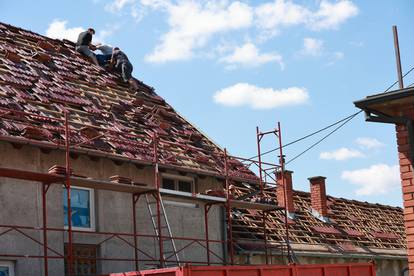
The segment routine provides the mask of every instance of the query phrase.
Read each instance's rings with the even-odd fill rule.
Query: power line
[[[338,130],[342,127],[347,123],[353,119],[357,115],[363,111],[364,110],[360,110],[360,111],[356,113],[352,116],[352,115],[345,121],[340,125],[332,131],[313,144],[302,152],[297,155],[287,162],[285,163],[288,164],[295,160],[323,141]],[[414,70],[414,67],[413,67],[403,75],[402,78],[406,77],[406,76]],[[395,82],[395,83],[386,89],[383,93],[385,93],[397,83],[398,81]],[[409,87],[414,84],[414,83],[408,86]]]
[[[319,144],[337,131],[350,121],[360,113],[364,110],[362,110],[352,115],[354,116],[350,117],[345,121],[341,124],[326,135],[319,140],[303,151],[285,163],[288,164],[295,160]]]
[[[329,125],[311,133],[307,135],[290,142],[284,145],[282,145],[282,148],[286,148],[286,147],[301,141],[306,139],[312,136],[320,133],[352,117],[356,115],[362,111],[359,111],[355,113],[337,121]],[[261,153],[262,156],[278,150],[279,150],[280,147],[278,147]],[[253,159],[258,157],[258,155],[257,155],[250,158],[248,159]]]
[[[349,120],[347,119],[351,119],[353,118],[357,115],[362,112],[362,110],[355,113],[337,121],[327,126],[309,134],[284,145],[282,145],[282,148],[284,148],[291,145],[306,139],[310,137],[326,130],[332,127],[345,121],[348,122]],[[261,156],[271,153],[278,150],[281,147],[278,147],[261,153]],[[385,93],[387,92],[398,83],[398,80],[397,80],[382,93]],[[413,71],[414,71],[414,66],[406,72],[402,77],[403,78],[405,77]],[[248,159],[253,159],[258,157],[258,155],[256,155]],[[410,87],[414,85],[414,83],[413,83],[406,87]],[[334,132],[337,130],[336,128]]]
[[[399,81],[398,80],[396,81],[383,92],[384,93],[388,92],[391,88],[395,86]],[[403,78],[409,74],[414,70],[414,67],[413,67],[405,73],[402,77]],[[409,88],[412,84],[408,86]]]

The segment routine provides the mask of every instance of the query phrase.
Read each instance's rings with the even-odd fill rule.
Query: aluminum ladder
[[[172,237],[171,227],[170,227],[167,216],[164,206],[163,201],[160,194],[160,213],[161,227],[160,225],[161,230],[163,246],[163,252],[162,252],[166,268],[167,267],[171,267],[180,266],[179,258],[174,240]],[[157,205],[157,201],[153,196],[146,194],[145,196],[149,213],[151,218],[152,224],[157,238],[156,238],[159,242],[159,236],[157,218],[157,210],[156,212]]]

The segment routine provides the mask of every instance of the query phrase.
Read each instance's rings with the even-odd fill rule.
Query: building
[[[300,263],[337,262],[364,262],[373,258],[377,263],[379,275],[389,275],[404,269],[406,258],[401,208],[335,198],[326,195],[323,177],[311,178],[311,194],[293,190],[291,171],[278,175],[279,183],[265,188],[263,196],[258,194],[260,179],[237,158],[229,155],[180,115],[148,86],[140,82],[140,90],[134,91],[121,83],[117,75],[94,65],[77,53],[72,42],[50,39],[29,31],[5,24],[0,24],[0,150],[0,249],[0,268],[15,275],[62,275],[72,270],[77,275],[92,275],[187,263],[200,264],[285,262],[288,248]],[[290,247],[286,247],[285,225],[282,220],[285,206],[289,212],[288,222]],[[231,195],[222,191],[231,186]],[[286,202],[282,196],[286,187]]]
[[[414,212],[413,208],[414,204],[414,186],[413,166],[412,168],[413,160],[414,138],[413,129],[414,111],[413,107],[414,99],[413,97],[414,86],[385,93],[381,93],[369,96],[364,99],[354,102],[355,106],[359,108],[365,112],[367,121],[374,122],[396,124],[396,133],[402,190],[403,196],[405,232],[407,236],[406,240],[408,249],[408,259],[410,275],[414,275],[414,257],[412,253],[414,249],[413,239],[414,237]],[[400,81],[400,86],[402,86],[402,77]]]
[[[369,203],[330,196],[326,194],[325,177],[319,176],[309,178],[310,193],[293,190],[292,172],[286,171],[287,204],[285,205],[282,185],[277,186],[275,193],[274,188],[269,188],[265,193],[265,197],[276,202],[281,206],[287,206],[289,213],[289,238],[295,261],[301,264],[360,262],[375,261],[377,268],[377,275],[401,275],[407,266],[402,208]],[[263,223],[261,213],[255,210],[234,210],[233,227],[233,233],[238,250],[237,255],[241,263],[265,263],[266,257],[264,253],[263,243],[257,242],[263,239],[264,234],[260,227]],[[266,233],[269,244],[274,244],[268,251],[269,259],[276,264],[286,263],[286,257],[284,211],[272,211],[267,217]],[[244,187],[243,192],[247,193],[251,192],[251,187]]]
[[[0,76],[0,144],[2,176],[11,176],[15,178],[2,178],[0,184],[1,203],[0,258],[11,259],[21,258],[16,262],[1,262],[14,267],[17,275],[27,275],[28,270],[34,275],[42,275],[48,269],[49,275],[63,275],[64,257],[69,258],[69,238],[72,238],[76,275],[86,275],[133,270],[157,266],[160,252],[154,227],[158,222],[154,193],[158,184],[163,188],[163,201],[169,217],[169,227],[161,217],[162,234],[167,237],[170,231],[179,237],[204,238],[204,204],[211,201],[224,202],[222,198],[198,195],[202,190],[223,188],[221,150],[183,118],[148,86],[141,84],[139,91],[133,91],[119,82],[118,77],[99,67],[94,66],[74,50],[74,44],[68,41],[57,41],[8,25],[0,24],[1,71]],[[176,238],[174,248],[170,240],[164,241],[163,257],[173,264],[177,264],[175,251],[179,251],[179,262],[205,262],[205,245],[198,240],[194,242]],[[224,221],[221,206],[212,206],[209,215],[210,228],[218,230],[210,233],[210,240],[223,240]],[[72,208],[68,208],[65,176],[66,172],[65,139],[70,141],[71,190]],[[223,243],[211,242],[211,262],[217,262],[217,256],[223,258]],[[64,229],[70,226],[66,215],[71,210],[73,232],[70,236]],[[251,171],[237,172],[240,177],[257,179]],[[135,241],[131,234],[134,229],[141,235]],[[47,268],[43,264],[42,256],[49,255]],[[68,121],[66,125],[63,117],[66,110]],[[135,259],[141,260],[135,265]]]

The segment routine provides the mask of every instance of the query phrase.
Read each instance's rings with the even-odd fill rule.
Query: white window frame
[[[7,267],[9,270],[9,274],[10,276],[14,276],[15,274],[15,265],[13,261],[4,261],[0,260],[0,266]]]
[[[94,189],[90,188],[74,186],[71,186],[71,190],[74,189],[85,190],[89,191],[90,212],[90,227],[78,227],[72,226],[73,231],[74,230],[85,231],[94,231],[96,230],[95,217],[95,196]],[[68,226],[64,226],[64,229],[68,229]]]
[[[161,188],[167,190],[171,190],[169,189],[163,188],[163,182],[164,178],[174,180],[174,184],[175,188],[173,191],[174,191],[191,194],[195,193],[195,181],[194,177],[184,176],[166,173],[162,173],[161,176]],[[187,192],[181,191],[178,189],[178,181],[180,181],[181,180],[191,182],[191,192]]]

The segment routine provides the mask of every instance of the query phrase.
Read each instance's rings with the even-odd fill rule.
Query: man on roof
[[[121,74],[122,78],[125,83],[129,83],[132,87],[136,89],[138,88],[138,84],[136,82],[132,77],[132,75],[133,67],[128,58],[126,54],[123,52],[117,47],[116,46],[113,50],[111,59],[110,64],[112,64],[117,72]]]
[[[100,43],[99,43],[95,45],[96,49],[101,51],[102,54],[97,54],[96,57],[98,62],[100,66],[104,67],[108,65],[109,65],[110,61],[112,57],[113,48],[112,46]]]
[[[88,28],[88,30],[80,33],[78,37],[78,39],[76,43],[76,51],[90,58],[94,64],[99,66],[99,64],[97,60],[95,55],[92,50],[95,50],[96,48],[92,43],[92,37],[95,33],[95,30],[92,28]]]

